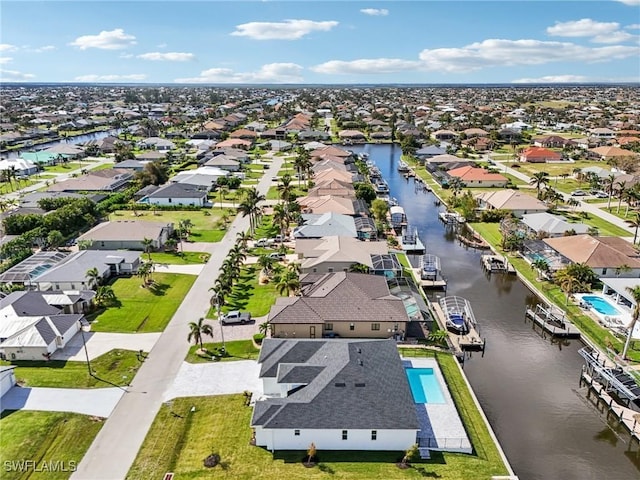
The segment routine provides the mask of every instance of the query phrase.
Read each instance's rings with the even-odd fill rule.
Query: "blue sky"
[[[0,13],[0,76],[3,82],[65,82],[239,84],[282,83],[338,84],[361,83],[452,83],[601,82],[640,82],[640,0],[578,1],[525,0],[515,1],[195,1],[2,1]]]

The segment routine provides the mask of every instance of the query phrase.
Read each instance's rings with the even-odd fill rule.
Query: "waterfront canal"
[[[445,230],[437,215],[444,207],[435,205],[436,198],[432,193],[416,192],[413,179],[406,179],[396,169],[401,153],[399,146],[385,144],[348,147],[355,152],[367,152],[389,184],[390,193],[405,210],[410,224],[416,227],[427,251],[440,257],[443,275],[448,281],[447,294],[462,296],[470,301],[487,344],[485,354],[476,353],[465,359],[464,370],[519,480],[585,480],[589,479],[628,480],[640,478],[637,445],[629,452],[626,434],[617,435],[606,423],[603,417],[586,398],[586,391],[578,386],[583,361],[577,352],[583,345],[578,341],[552,341],[539,335],[525,319],[525,306],[536,303],[536,297],[513,275],[485,274],[480,263],[481,252],[458,245],[453,232]]]

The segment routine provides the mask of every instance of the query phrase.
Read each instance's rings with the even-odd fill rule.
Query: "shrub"
[[[261,345],[261,344],[265,337],[265,335],[261,333],[258,333],[253,335],[253,339],[256,344]]]

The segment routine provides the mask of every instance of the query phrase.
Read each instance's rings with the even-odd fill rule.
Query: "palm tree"
[[[243,217],[249,216],[250,224],[250,234],[252,235],[256,227],[262,212],[262,208],[259,203],[265,200],[265,196],[259,193],[255,187],[251,187],[245,191],[243,199],[238,208]]]
[[[292,179],[289,174],[285,174],[280,180],[280,182],[276,187],[279,193],[280,199],[284,202],[289,202],[293,194],[293,187],[291,184]]]
[[[116,300],[116,296],[114,291],[111,286],[99,286],[97,289],[96,294],[94,298],[96,305],[101,306],[105,306]]]
[[[99,286],[102,278],[97,268],[95,267],[94,267],[86,271],[85,276],[88,281],[89,287],[92,288]]]
[[[276,288],[281,295],[289,297],[291,293],[295,294],[299,291],[300,287],[300,281],[297,273],[289,269],[285,269],[281,274],[277,275],[275,280],[276,284]]]
[[[622,354],[622,358],[625,359],[629,348],[634,328],[637,322],[640,317],[640,286],[635,286],[633,287],[626,287],[626,290],[630,293],[633,298],[635,305],[632,315],[632,320],[628,327],[628,333],[623,350]]]
[[[197,322],[190,322],[188,325],[190,329],[188,336],[188,340],[190,343],[193,339],[194,343],[201,345],[199,350],[204,351],[203,342],[203,336],[208,335],[213,338],[213,332],[212,327],[208,324],[204,323],[204,318],[201,316]]]
[[[287,231],[289,227],[290,220],[289,215],[287,208],[287,204],[283,203],[278,203],[273,208],[273,216],[272,220],[274,225],[278,225],[282,239],[286,236]]]
[[[541,191],[542,187],[547,185],[548,183],[549,174],[543,171],[534,173],[529,182],[529,184],[535,187],[537,191],[537,198],[540,199],[541,195]]]
[[[627,190],[627,182],[625,181],[618,181],[615,185],[615,192],[618,197],[618,201],[617,212],[618,214],[620,212],[621,204],[623,200],[626,196]]]
[[[636,211],[635,213],[634,211],[634,217],[630,220],[626,220],[626,221],[631,227],[635,228],[633,242],[635,246],[638,234],[638,230],[640,226],[640,212]]]
[[[307,173],[312,164],[310,157],[310,152],[303,147],[299,147],[297,150],[298,155],[294,160],[293,164],[298,174],[298,183],[300,187],[300,184],[303,173]]]
[[[154,244],[153,240],[148,238],[144,237],[141,243],[144,252],[147,253],[149,262],[151,262],[152,261],[151,254]]]
[[[559,285],[561,289],[566,295],[566,304],[568,304],[569,298],[570,296],[576,289],[581,284],[577,278],[565,269],[556,272],[555,277],[555,282]]]
[[[220,186],[219,188],[220,202],[220,208],[222,209],[224,208],[223,203],[223,199],[225,198],[229,191],[227,187],[223,186]]]
[[[248,245],[248,241],[252,239],[251,234],[250,236],[248,232],[238,232],[236,236],[236,240],[238,241],[238,244],[242,245],[244,251],[245,250],[246,252]]]
[[[453,196],[456,197],[458,193],[462,190],[464,185],[461,179],[456,177],[454,177],[448,182],[449,189],[451,189],[453,193]]]
[[[531,268],[536,270],[538,273],[538,280],[543,275],[549,272],[549,267],[548,263],[545,259],[541,258],[536,258],[531,264]]]
[[[607,211],[608,210],[610,209],[611,199],[613,195],[615,188],[614,189],[615,183],[615,176],[611,173],[604,181],[604,185],[605,191],[608,195]]]
[[[275,259],[267,254],[263,254],[258,258],[257,263],[264,275],[268,276],[271,274],[275,260]]]
[[[259,332],[264,335],[266,336],[270,326],[270,323],[267,321],[263,322],[259,325]]]
[[[143,262],[139,265],[137,275],[143,279],[143,286],[146,286],[151,276],[152,264],[151,262]]]

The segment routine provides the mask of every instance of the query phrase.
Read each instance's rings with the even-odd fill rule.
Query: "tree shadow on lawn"
[[[160,284],[153,282],[155,283],[150,284],[147,288],[149,292],[156,296],[162,296],[166,295],[166,291],[171,287],[167,284]]]

